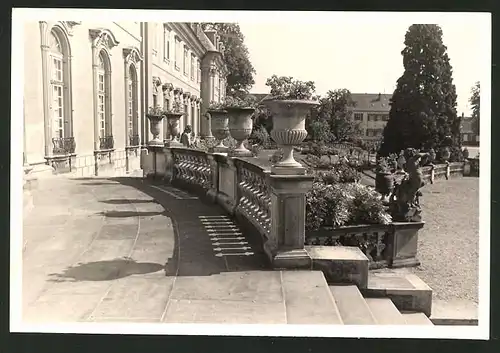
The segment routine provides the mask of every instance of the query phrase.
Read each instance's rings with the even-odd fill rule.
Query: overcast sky
[[[265,84],[266,79],[273,74],[291,76],[303,80],[311,80],[316,82],[317,93],[323,94],[330,89],[347,88],[353,93],[393,93],[397,80],[403,72],[403,68],[401,52],[404,47],[404,37],[408,27],[415,22],[400,20],[396,23],[389,21],[337,21],[301,24],[296,21],[267,23],[240,22],[240,27],[245,37],[245,41],[250,53],[251,61],[256,71],[255,82],[251,92],[256,93],[265,93],[270,91]],[[481,69],[484,64],[484,55],[489,56],[479,38],[484,34],[484,28],[476,17],[465,20],[457,18],[444,19],[438,23],[443,31],[443,40],[447,48],[453,70],[453,77],[458,96],[457,105],[458,113],[470,114],[468,100],[471,88],[475,82],[481,80]]]

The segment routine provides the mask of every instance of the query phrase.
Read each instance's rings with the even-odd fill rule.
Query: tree
[[[335,141],[340,142],[352,141],[355,137],[359,135],[359,124],[353,120],[353,113],[352,108],[356,105],[352,99],[350,91],[346,89],[338,89],[333,91],[331,90],[327,92],[326,96],[319,100],[319,105],[312,113],[308,123],[309,130],[311,134],[312,139],[321,140],[327,142]]]
[[[472,129],[474,133],[474,134],[479,135],[480,127],[480,82],[478,81],[471,90],[471,94],[472,94],[469,100],[469,102],[472,106]]]
[[[443,145],[449,135],[453,146],[460,146],[460,119],[457,115],[456,108],[456,89],[452,79],[452,69],[447,52],[442,40],[442,30],[438,25],[428,24],[415,24],[410,26],[406,34],[404,43],[405,47],[402,52],[404,68],[404,72],[397,82],[397,86],[392,97],[388,123],[385,128],[379,154],[383,156],[398,152],[409,147],[420,149],[437,148]]]
[[[255,83],[254,78],[255,70],[250,61],[248,49],[244,42],[244,37],[237,23],[202,23],[202,29],[215,29],[221,37],[221,40],[225,47],[224,56],[224,60],[229,72],[227,77],[226,94],[233,96],[242,96],[246,95],[251,87]]]

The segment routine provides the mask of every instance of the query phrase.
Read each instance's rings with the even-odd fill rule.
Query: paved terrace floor
[[[58,177],[39,181],[39,189],[33,191],[34,208],[24,219],[23,286],[23,320],[29,322],[96,321],[235,323],[290,323],[283,293],[285,287],[302,287],[304,283],[286,283],[286,274],[279,271],[268,271],[265,257],[252,242],[226,223],[224,213],[214,205],[209,205],[181,191],[162,186],[152,186],[138,178],[101,178],[71,179]]]

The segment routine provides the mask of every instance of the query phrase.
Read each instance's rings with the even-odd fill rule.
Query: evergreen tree
[[[452,79],[452,69],[445,46],[442,41],[442,30],[438,25],[428,24],[415,24],[410,26],[406,34],[404,43],[405,47],[402,52],[404,68],[404,74],[397,80],[397,85],[391,100],[391,108],[388,122],[384,130],[383,139],[379,152],[383,157],[391,153],[397,153],[405,148],[439,148],[449,135],[454,146],[460,146],[460,119],[457,115],[456,108],[456,89]]]

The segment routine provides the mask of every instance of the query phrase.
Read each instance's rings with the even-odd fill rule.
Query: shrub
[[[254,144],[258,144],[264,148],[265,149],[269,149],[272,145],[272,140],[265,126],[261,125],[256,129],[253,130],[252,135],[249,139],[250,142]]]
[[[358,183],[338,184],[326,184],[320,181],[315,181],[311,191],[306,194],[306,229],[311,230],[315,230],[324,227],[339,227],[347,225],[366,224],[386,224],[391,223],[392,219],[382,202],[380,194],[369,187]]]
[[[452,162],[463,162],[464,160],[464,156],[463,152],[460,147],[456,146],[450,148],[450,157],[449,161]]]
[[[315,85],[313,81],[306,81],[294,80],[294,78],[289,76],[280,76],[274,75],[266,80],[266,86],[269,86],[271,88],[270,93],[273,99],[286,100],[290,99],[309,100],[317,100],[317,97],[314,96],[315,90]]]

